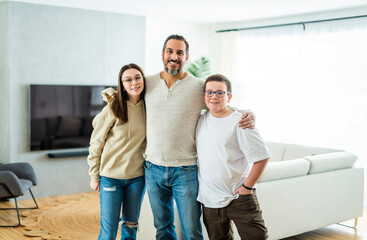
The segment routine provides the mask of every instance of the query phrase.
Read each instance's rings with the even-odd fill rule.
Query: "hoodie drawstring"
[[[128,121],[128,138],[130,141],[130,121]]]

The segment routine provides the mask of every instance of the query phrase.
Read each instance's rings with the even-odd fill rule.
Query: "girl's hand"
[[[99,192],[100,190],[100,181],[95,180],[91,180],[90,182],[90,186],[93,191],[95,191]]]

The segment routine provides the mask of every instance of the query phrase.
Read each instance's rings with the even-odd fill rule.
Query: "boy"
[[[242,129],[237,126],[242,114],[227,108],[231,98],[231,83],[225,76],[218,74],[208,77],[204,85],[205,95],[205,103],[209,111],[204,113],[200,118],[197,125],[196,133],[199,173],[199,192],[197,200],[203,204],[203,218],[210,239],[233,239],[230,220],[234,221],[241,239],[267,239],[267,232],[256,195],[254,187],[264,170],[270,156],[270,152],[256,129]]]

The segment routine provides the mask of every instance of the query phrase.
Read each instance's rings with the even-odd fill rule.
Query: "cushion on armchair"
[[[26,190],[30,188],[33,184],[32,185],[32,181],[25,179],[19,179],[13,172],[9,171],[0,171],[0,182],[2,183],[0,186],[0,195],[1,197],[5,197],[22,196]]]
[[[358,157],[355,155],[351,153],[343,151],[344,152],[336,152],[316,155],[312,156],[307,156],[303,158],[309,161],[311,165],[310,164],[309,174],[324,172],[341,169],[348,168],[352,167],[356,161]]]
[[[310,164],[307,160],[303,159],[293,159],[295,160],[283,161],[273,162],[269,162],[265,169],[263,174],[261,178],[260,178],[258,182],[263,182],[276,180],[294,177],[303,176],[307,175],[307,174],[309,170]]]

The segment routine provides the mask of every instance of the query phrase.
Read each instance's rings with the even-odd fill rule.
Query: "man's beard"
[[[167,67],[168,63],[166,65],[165,63],[165,68],[166,72],[170,75],[175,75],[179,73],[182,69],[182,65],[180,65],[180,67],[178,69],[174,70],[172,70]]]
[[[170,75],[175,75],[179,73],[182,69],[182,67],[179,68],[175,70],[168,69],[166,66],[166,72]]]

